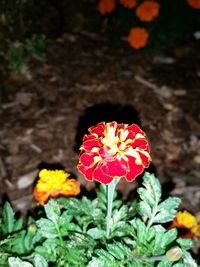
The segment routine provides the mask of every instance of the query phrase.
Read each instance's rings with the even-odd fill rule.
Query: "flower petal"
[[[143,139],[135,139],[137,140],[133,140],[135,141],[131,143],[131,146],[134,148],[139,147],[141,149],[146,149],[147,145],[148,145],[147,140]]]
[[[150,163],[150,159],[143,153],[142,152],[138,152],[142,161],[144,167],[147,168],[148,168]]]
[[[128,181],[133,181],[137,176],[143,172],[143,166],[141,165],[136,164],[135,162],[135,158],[130,156],[126,156],[128,159],[128,165],[129,169],[125,177]]]
[[[104,135],[105,126],[105,122],[100,122],[102,123],[97,124],[97,126],[92,127],[88,129],[90,133],[95,134],[100,137]]]
[[[99,139],[95,139],[97,140],[90,140],[84,141],[82,147],[88,152],[94,147],[100,147],[101,145],[101,143]]]
[[[101,168],[102,172],[107,175],[114,177],[122,177],[126,175],[127,169],[128,168],[127,163],[124,159],[118,160],[117,159],[113,161],[104,161],[104,162]]]
[[[94,179],[104,184],[109,184],[113,179],[114,178],[103,173],[101,169],[100,164],[99,164],[97,168],[94,170],[93,175]]]
[[[83,153],[80,157],[80,163],[81,163],[86,167],[88,167],[92,165],[93,163],[94,165],[94,158],[95,154],[93,153],[94,154],[88,153]]]
[[[78,165],[77,167],[80,172],[84,175],[87,180],[92,181],[93,181],[93,172],[94,168],[86,168],[86,167],[82,165]]]

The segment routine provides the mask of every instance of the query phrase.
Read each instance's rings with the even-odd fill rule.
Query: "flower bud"
[[[28,232],[35,233],[37,229],[37,226],[34,224],[30,224],[28,228]]]
[[[167,251],[166,255],[167,259],[173,261],[177,261],[182,257],[183,253],[180,247],[176,246],[174,247],[173,247]]]

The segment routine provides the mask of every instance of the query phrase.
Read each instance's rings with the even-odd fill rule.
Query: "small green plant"
[[[59,267],[70,267],[85,266],[94,267],[98,266],[107,267],[121,267],[119,266],[136,267],[142,266],[175,267],[193,267],[197,266],[191,255],[188,251],[193,245],[192,239],[188,239],[178,238],[176,229],[168,230],[162,226],[163,223],[170,222],[176,214],[180,199],[175,197],[170,197],[162,202],[161,195],[161,186],[157,178],[152,174],[146,172],[143,177],[143,186],[138,189],[139,201],[135,201],[129,205],[124,205],[120,199],[118,201],[116,191],[114,195],[113,210],[110,225],[110,230],[109,237],[106,236],[105,216],[107,199],[106,194],[106,186],[101,184],[97,197],[93,201],[84,196],[81,200],[74,198],[60,198],[56,200],[51,199],[44,207],[46,216],[35,220],[31,218],[28,221],[27,226],[23,228],[21,219],[16,220],[9,203],[5,204],[1,213],[0,226],[1,239],[0,240],[0,266],[19,267],[31,267],[35,266],[40,267],[52,266]]]
[[[29,70],[29,66],[30,64],[31,58],[34,58],[39,61],[44,62],[46,58],[45,49],[46,48],[45,41],[45,36],[43,35],[33,35],[31,39],[28,39],[23,42],[16,41],[16,42],[10,44],[9,47],[6,57],[6,59],[8,63],[8,68],[11,73],[16,74],[20,74],[24,75],[27,79],[31,79],[33,77],[32,76]]]

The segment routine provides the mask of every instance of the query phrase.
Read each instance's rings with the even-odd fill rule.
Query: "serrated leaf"
[[[45,218],[42,218],[36,222],[37,225],[39,229],[38,229],[40,234],[44,237],[49,238],[53,238],[58,236],[57,231],[55,227],[55,224],[51,221],[50,220]]]
[[[184,251],[183,257],[183,261],[186,267],[187,266],[194,267],[198,267],[198,266],[195,261],[192,257],[190,253],[186,251]]]
[[[125,205],[123,205],[119,210],[115,209],[117,210],[114,210],[112,219],[112,223],[115,224],[120,221],[127,217],[127,215],[128,207]]]
[[[87,235],[88,234],[94,239],[98,239],[102,238],[105,234],[105,231],[97,228],[95,227],[96,228],[92,228],[87,231]]]
[[[163,210],[161,209],[166,210],[177,209],[180,204],[181,200],[180,198],[174,197],[169,197],[158,205],[159,210]]]
[[[94,252],[101,258],[102,258],[108,262],[106,263],[112,263],[115,259],[111,254],[106,251],[102,249],[98,249]],[[108,264],[107,266],[109,266]]]
[[[171,243],[176,239],[177,235],[177,229],[175,228],[170,230],[169,230],[164,233],[162,237],[161,243],[160,244],[162,248],[164,248],[169,244]]]
[[[151,208],[147,202],[141,201],[140,203],[139,201],[138,207],[138,211],[140,214],[149,218],[151,218],[152,214],[152,212]]]
[[[157,267],[171,267],[173,263],[173,261],[162,261],[158,263]]]
[[[40,267],[48,267],[48,264],[44,257],[39,254],[36,254],[34,258],[34,262],[35,266]]]
[[[193,243],[192,239],[188,238],[179,238],[175,241],[181,246],[181,248],[186,250],[191,249],[194,245],[194,241]]]
[[[52,199],[50,199],[46,205],[44,207],[46,214],[47,218],[52,221],[52,222],[57,223],[58,220],[60,216],[61,212],[61,211],[56,201]]]
[[[13,257],[11,257],[8,259],[9,267],[32,267],[34,266],[30,263],[25,261],[22,261],[20,258],[16,257],[17,258]]]
[[[147,203],[152,206],[153,205],[157,205],[159,203],[161,196],[161,185],[159,181],[154,175],[155,174],[150,174],[149,172],[145,172],[144,176],[143,177],[143,183],[142,183],[146,189],[145,196],[148,202]],[[141,191],[142,190],[139,190],[139,195]],[[144,194],[144,191],[143,192]]]
[[[113,244],[108,244],[107,247],[109,253],[113,255],[116,259],[121,260],[123,260],[125,256],[120,247],[115,243]]]
[[[175,197],[169,197],[169,198],[159,204],[157,209],[158,209],[159,212],[157,214],[154,219],[154,222],[159,223],[164,223],[172,221],[174,217],[175,217],[177,213],[177,209],[180,203],[180,199]]]

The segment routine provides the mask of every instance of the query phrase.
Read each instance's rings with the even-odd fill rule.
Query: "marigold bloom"
[[[71,175],[61,170],[48,170],[44,169],[39,172],[39,179],[34,189],[34,194],[35,198],[38,202],[38,204],[43,205],[48,201],[49,197],[57,198],[58,197],[62,196],[67,197],[74,196],[80,193],[80,184],[77,180],[73,179],[69,179],[67,178]]]
[[[136,8],[136,14],[142,21],[149,22],[153,20],[154,18],[158,16],[160,8],[160,4],[159,3],[155,1],[148,0],[146,1],[145,1]]]
[[[176,228],[182,230],[187,233],[181,235],[182,238],[187,238],[196,236],[200,236],[200,226],[197,221],[195,217],[196,216],[194,216],[185,210],[186,211],[181,212],[181,211],[177,213],[177,215],[174,219],[172,223],[169,228],[169,229]]]
[[[129,126],[128,124],[117,124],[117,122],[108,123],[102,122],[93,127],[89,128],[90,135],[85,135],[83,139],[83,143],[80,149],[81,151],[79,161],[78,170],[84,175],[87,180],[91,181],[96,180],[104,184],[108,184],[116,177],[125,177],[129,181],[133,181],[137,176],[143,172],[144,168],[148,167],[151,159],[150,156],[150,150],[144,132],[135,124]]]
[[[103,15],[107,13],[108,13],[112,12],[115,8],[116,7],[116,3],[115,0],[100,0],[98,3],[98,4],[97,8],[99,12]]]
[[[187,0],[187,2],[192,8],[196,9],[200,9],[200,0]]]
[[[149,35],[147,31],[146,30],[146,29],[138,27],[134,27],[136,28],[132,28],[129,33],[127,40],[129,42],[130,46],[131,46],[136,49],[137,49],[141,48],[145,46],[149,37]]]
[[[128,8],[132,8],[136,6],[137,4],[137,0],[120,0],[120,2],[124,7]]]

